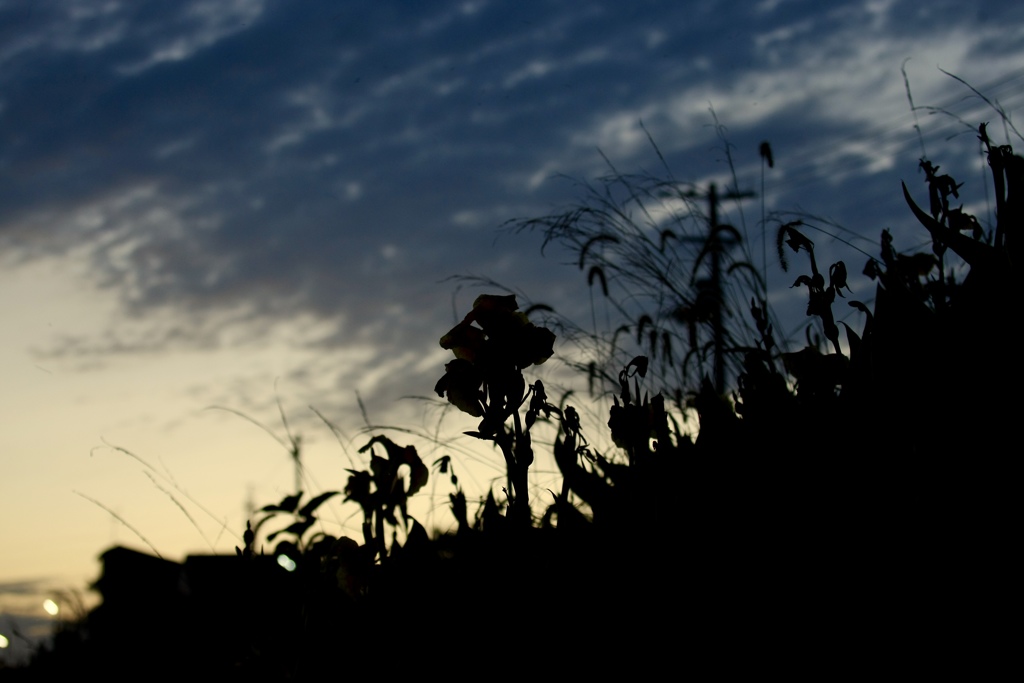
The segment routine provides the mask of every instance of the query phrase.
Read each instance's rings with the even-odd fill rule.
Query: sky
[[[882,228],[891,227],[902,250],[922,244],[899,190],[902,179],[923,198],[922,154],[976,189],[969,209],[985,212],[982,161],[971,125],[999,119],[993,104],[1013,119],[1024,101],[1024,6],[1017,2],[807,1],[465,2],[190,0],[169,3],[146,0],[0,0],[0,408],[4,417],[0,434],[0,629],[46,622],[41,597],[79,590],[99,575],[98,554],[119,543],[179,560],[191,552],[233,552],[249,506],[275,502],[295,487],[286,429],[302,435],[307,491],[342,490],[368,422],[430,431],[443,412],[428,397],[450,356],[437,342],[482,291],[458,277],[485,277],[570,315],[586,315],[591,295],[570,254],[541,249],[540,235],[502,230],[507,221],[547,215],[580,203],[589,183],[610,172],[663,173],[659,152],[676,179],[728,187],[732,177],[758,198],[722,208],[725,219],[755,225],[762,211],[797,211],[824,217],[853,245],[875,253]],[[449,447],[467,490],[482,495],[500,473],[498,458],[459,440]],[[420,516],[443,528],[447,481],[433,477]],[[794,303],[791,280],[771,262],[768,276],[774,304]],[[359,533],[354,509],[337,503],[330,513],[334,533]],[[822,239],[821,248],[859,270],[864,258],[842,242]],[[775,167],[763,175],[758,144],[772,145]],[[454,433],[475,427],[456,415],[445,418]],[[867,298],[871,285],[851,282]],[[422,451],[428,464],[443,452]]]

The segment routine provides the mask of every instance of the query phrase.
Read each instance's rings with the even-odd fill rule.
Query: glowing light
[[[277,556],[277,563],[286,570],[290,572],[294,571],[296,568],[296,562],[286,555],[282,554]]]
[[[43,607],[46,612],[52,616],[56,616],[59,612],[59,606],[52,599],[48,599],[43,602]]]
[[[0,649],[4,649],[8,647],[9,645],[9,639],[4,636],[5,635],[0,634]]]

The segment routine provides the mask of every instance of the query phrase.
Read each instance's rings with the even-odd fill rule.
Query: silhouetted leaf
[[[972,266],[980,265],[992,252],[992,248],[985,244],[972,239],[958,232],[944,226],[917,206],[903,182],[902,187],[905,199],[915,216],[929,232],[933,239],[946,245],[960,256],[967,263]]]
[[[857,334],[849,325],[842,321],[839,321],[846,329],[850,351],[850,359],[858,358],[863,344],[862,339]]]
[[[460,490],[455,493],[449,494],[451,506],[451,510],[456,520],[459,524],[460,531],[469,528],[468,517],[468,510],[466,498],[464,492]]]
[[[484,377],[470,361],[457,358],[445,365],[445,374],[438,381],[435,386],[435,391],[439,397],[447,397],[448,401],[464,412],[475,417],[481,417],[484,413],[484,407],[481,398],[481,389]]]
[[[789,245],[794,252],[798,252],[802,249],[809,251],[813,251],[813,243],[804,235],[800,232],[796,230],[794,226],[802,224],[801,220],[796,222],[788,223],[780,227],[780,235],[785,236],[785,243]]]
[[[364,471],[347,470],[350,474],[345,490],[345,501],[354,501],[361,505],[365,512],[372,510],[372,495],[371,491],[372,479],[370,472]]]
[[[877,260],[872,258],[867,261],[863,270],[863,274],[873,281],[882,275],[883,271]]]
[[[282,534],[292,534],[299,538],[315,523],[315,519],[304,519],[293,523],[286,528],[272,533],[268,535],[267,540],[269,542],[273,541],[278,536]]]
[[[861,312],[871,316],[872,314],[870,310],[863,302],[857,301],[850,301],[849,306],[854,308]]]
[[[641,355],[633,358],[630,362],[627,368],[631,367],[635,368],[636,374],[642,378],[646,377],[649,362],[647,357]]]
[[[838,261],[829,267],[829,286],[841,297],[843,296],[840,290],[844,287],[850,289],[847,280],[847,271],[844,261]]]
[[[305,517],[311,516],[320,505],[327,500],[336,495],[339,495],[340,492],[336,491],[329,491],[320,494],[309,501],[302,507],[298,514]]]
[[[295,513],[302,495],[302,491],[296,494],[287,496],[277,505],[270,505],[266,506],[259,511],[263,512],[282,512]]]
[[[814,283],[810,276],[804,275],[799,275],[793,285],[789,288],[793,288],[802,285],[812,288],[814,287]]]

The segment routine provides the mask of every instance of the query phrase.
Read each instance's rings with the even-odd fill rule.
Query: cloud
[[[693,181],[717,177],[727,166],[709,108],[719,115],[747,183],[757,176],[756,144],[770,136],[781,164],[769,181],[777,203],[800,203],[812,181],[848,192],[856,183],[915,164],[914,139],[899,66],[909,55],[921,102],[948,91],[951,83],[931,68],[939,62],[973,80],[995,67],[971,64],[980,55],[1002,69],[1020,57],[1019,43],[1000,41],[1021,13],[1011,2],[958,11],[959,22],[940,20],[946,4],[925,11],[913,2],[841,2],[819,10],[797,2],[764,2],[752,13],[718,3],[591,4],[585,11],[553,3],[543,13],[486,1],[410,7],[387,3],[280,3],[240,0],[228,3],[43,3],[31,16],[11,3],[0,7],[4,25],[18,28],[0,55],[3,184],[0,188],[0,242],[9,259],[54,258],[73,251],[88,253],[93,283],[118,294],[124,315],[102,339],[57,339],[47,354],[132,353],[176,344],[221,345],[308,317],[333,331],[300,342],[321,347],[375,343],[380,363],[406,357],[417,334],[428,348],[447,303],[427,300],[445,291],[435,283],[456,273],[498,273],[545,291],[559,279],[548,265],[507,239],[496,250],[492,229],[511,217],[545,213],[573,198],[571,184],[551,180],[562,174],[587,179],[605,171],[598,148],[621,170],[658,167],[642,121],[675,172]],[[837,199],[842,221],[861,201],[842,193]],[[247,325],[255,334],[228,333]]]

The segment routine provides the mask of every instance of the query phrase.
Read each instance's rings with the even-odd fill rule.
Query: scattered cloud
[[[760,176],[757,144],[770,138],[780,164],[765,180],[770,205],[815,208],[817,186],[843,191],[830,205],[840,221],[873,227],[901,198],[866,208],[858,193],[873,192],[880,177],[913,174],[920,145],[913,125],[937,126],[923,110],[911,116],[900,69],[907,58],[915,102],[948,102],[948,92],[971,95],[936,66],[983,86],[1002,74],[1020,74],[1022,10],[1008,1],[973,9],[949,2],[847,1],[818,6],[796,1],[766,0],[749,9],[718,2],[567,5],[552,3],[539,10],[484,1],[415,6],[367,2],[290,4],[251,0],[191,2],[53,2],[0,4],[0,172],[0,248],[7,263],[74,256],[89,267],[75,276],[116,295],[120,308],[101,335],[55,336],[37,351],[41,359],[78,358],[254,343],[302,320],[317,332],[284,337],[295,348],[354,349],[374,387],[429,351],[450,310],[443,278],[460,273],[502,274],[524,289],[565,292],[564,279],[524,241],[520,253],[508,238],[496,246],[494,229],[510,218],[545,214],[578,198],[571,178],[588,180],[607,171],[602,154],[621,171],[660,169],[659,153],[680,179],[704,182],[736,173],[748,185]],[[1020,107],[1019,79],[997,91],[1008,107]],[[976,97],[967,119],[987,115]]]

